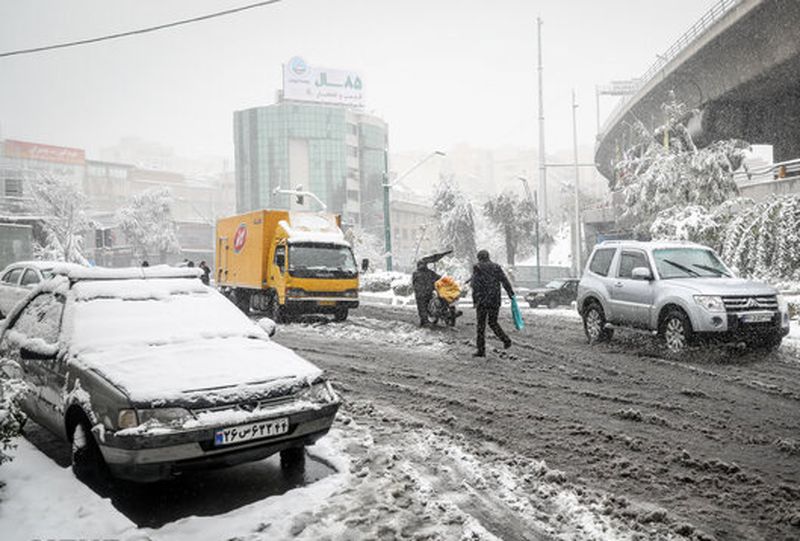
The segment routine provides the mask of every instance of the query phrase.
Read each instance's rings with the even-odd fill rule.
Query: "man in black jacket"
[[[513,298],[514,292],[510,283],[501,267],[490,260],[489,254],[486,250],[482,250],[477,253],[478,262],[473,268],[473,273],[471,279],[474,305],[477,311],[477,351],[474,356],[485,357],[485,334],[487,319],[489,326],[495,334],[503,343],[506,349],[511,346],[511,340],[498,323],[498,317],[501,304],[501,298],[500,285],[504,288],[509,296]]]
[[[417,263],[417,269],[412,275],[412,284],[415,296],[420,322],[420,327],[427,326],[429,322],[428,317],[428,306],[434,294],[435,284],[441,277],[434,271],[428,268],[426,263],[421,261]]]

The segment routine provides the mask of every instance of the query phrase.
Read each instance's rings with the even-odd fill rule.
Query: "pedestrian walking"
[[[480,357],[485,357],[485,334],[487,322],[489,326],[495,334],[503,343],[506,349],[512,345],[512,341],[498,323],[498,317],[501,304],[501,284],[511,299],[514,297],[514,291],[506,275],[500,266],[490,260],[488,251],[482,250],[477,253],[478,262],[473,268],[473,273],[470,279],[473,295],[473,303],[476,309],[477,321],[477,351],[473,356]]]
[[[417,268],[412,275],[412,284],[414,292],[420,321],[419,326],[424,327],[429,324],[428,315],[428,307],[433,297],[435,288],[435,283],[442,277],[434,271],[428,268],[427,263],[421,261],[417,261]]]
[[[210,284],[210,276],[211,270],[203,259],[198,266],[202,271],[203,273],[200,278],[203,284],[208,285]]]

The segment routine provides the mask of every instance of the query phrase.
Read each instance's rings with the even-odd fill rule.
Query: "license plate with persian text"
[[[272,437],[286,434],[289,430],[289,423],[288,418],[284,418],[274,419],[243,425],[216,430],[214,441],[216,446],[221,446],[253,440]]]

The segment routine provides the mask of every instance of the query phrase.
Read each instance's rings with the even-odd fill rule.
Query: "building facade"
[[[343,223],[368,227],[382,222],[382,185],[385,168],[384,150],[388,142],[387,124],[377,117],[342,106],[283,101],[273,105],[234,112],[234,128],[237,212],[245,212],[261,208],[300,208],[294,197],[275,193],[275,189],[295,189],[299,186],[315,194],[331,211],[342,215]],[[313,201],[305,200],[303,207],[317,209]]]

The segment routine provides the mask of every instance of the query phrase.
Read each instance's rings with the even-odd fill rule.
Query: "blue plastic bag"
[[[515,297],[511,297],[511,308],[514,325],[517,330],[522,330],[524,327],[524,323],[521,312]]]

